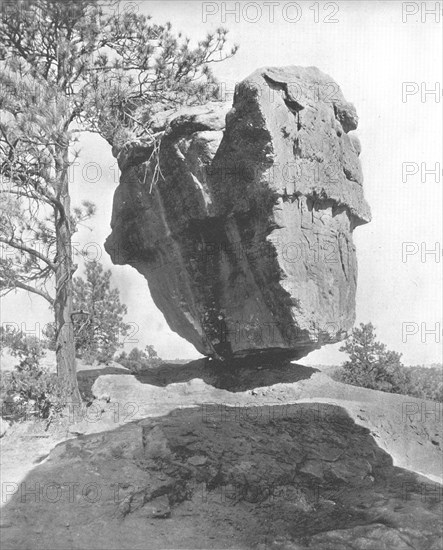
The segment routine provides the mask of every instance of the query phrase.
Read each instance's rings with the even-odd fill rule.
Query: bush
[[[410,374],[411,382],[409,391],[409,395],[424,399],[437,401],[443,404],[443,367],[441,364],[429,367],[419,366],[407,367]]]
[[[134,347],[128,355],[123,351],[116,360],[118,363],[127,368],[134,374],[138,374],[144,371],[158,367],[162,363],[162,359],[158,355],[153,346],[147,345],[144,351]]]
[[[50,420],[63,409],[65,402],[61,385],[56,375],[39,365],[40,359],[46,355],[38,338],[26,336],[21,331],[14,331],[7,327],[1,327],[1,334],[2,350],[6,347],[10,349],[11,355],[19,359],[19,363],[14,367],[14,371],[2,373],[0,381],[0,395],[2,416],[6,419],[16,421],[37,418]]]
[[[32,418],[51,420],[62,411],[66,403],[66,398],[56,374],[50,373],[46,369],[38,367],[32,367],[2,374],[0,385],[0,397],[2,404],[2,416],[8,420],[17,421],[28,420]]]

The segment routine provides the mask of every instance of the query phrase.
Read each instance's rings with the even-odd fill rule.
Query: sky
[[[360,121],[357,134],[362,144],[362,162],[365,196],[371,206],[373,218],[370,224],[358,227],[354,233],[359,269],[356,305],[356,323],[371,321],[375,325],[378,338],[391,349],[402,353],[405,365],[441,363],[442,295],[442,177],[441,173],[442,129],[442,47],[441,2],[354,1],[310,2],[202,2],[156,1],[126,2],[123,8],[152,15],[154,22],[170,21],[175,29],[197,41],[221,25],[229,29],[229,43],[241,46],[235,57],[215,66],[214,71],[231,102],[235,84],[260,67],[293,65],[316,66],[338,82],[346,98],[356,106]],[[161,357],[191,359],[199,356],[193,346],[172,332],[152,300],[145,279],[129,266],[113,266],[102,245],[109,234],[113,195],[118,183],[118,169],[108,145],[95,135],[84,135],[78,145],[80,151],[79,164],[72,171],[72,204],[88,199],[97,204],[97,215],[73,238],[79,250],[89,245],[89,252],[112,270],[114,283],[128,307],[127,321],[133,325],[133,334],[126,343],[126,349],[153,344]],[[52,318],[46,304],[40,297],[18,293],[9,295],[2,304],[2,322],[24,323],[25,331],[37,333]],[[345,358],[335,344],[312,353],[300,361],[304,364],[340,364]],[[436,4],[440,12],[433,11]]]

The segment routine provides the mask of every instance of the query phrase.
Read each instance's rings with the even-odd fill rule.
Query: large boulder
[[[324,344],[340,341],[354,324],[357,275],[356,253],[352,238],[354,227],[370,221],[370,210],[363,196],[359,140],[349,132],[356,129],[358,120],[354,106],[345,100],[337,84],[316,67],[261,68],[237,85],[232,106],[216,102],[159,114],[150,122],[149,133],[160,136],[154,147],[151,138],[129,142],[117,153],[121,174],[120,184],[115,194],[111,234],[105,246],[114,263],[131,265],[146,277],[153,299],[171,328],[189,341],[204,355],[241,356],[267,351],[283,352],[296,360]]]

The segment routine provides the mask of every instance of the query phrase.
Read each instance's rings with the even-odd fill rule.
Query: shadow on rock
[[[70,548],[100,550],[194,548],[198,549],[353,550],[439,550],[441,542],[441,488],[410,472],[393,466],[391,457],[377,445],[367,429],[357,425],[340,406],[308,403],[256,408],[254,418],[241,409],[234,409],[228,417],[216,406],[174,410],[168,415],[127,424],[109,432],[87,435],[59,444],[44,462],[36,467],[20,486],[8,486],[9,493],[13,495],[3,513],[2,548],[8,550],[31,548],[58,550]]]
[[[280,383],[291,383],[309,379],[316,372],[320,372],[316,369],[292,363],[289,359],[278,356],[263,358],[238,359],[228,360],[223,363],[206,359],[200,359],[184,364],[175,364],[165,363],[157,367],[134,376],[142,383],[164,387],[173,383],[182,383],[197,378],[201,379],[207,384],[219,389],[223,389],[234,392],[242,392],[262,386],[270,386]]]

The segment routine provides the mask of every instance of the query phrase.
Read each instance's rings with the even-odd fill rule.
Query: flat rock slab
[[[311,402],[320,407],[322,403],[336,404],[346,409],[356,423],[370,430],[378,445],[393,457],[394,464],[428,476],[441,482],[443,473],[443,428],[443,406],[439,403],[401,395],[361,388],[334,381],[329,376],[312,368],[296,364],[275,364],[227,369],[208,366],[203,359],[183,365],[162,365],[146,372],[138,377],[113,375],[99,376],[90,392],[97,398],[89,410],[89,421],[83,421],[83,430],[100,429],[102,417],[108,419],[108,429],[112,429],[117,421],[126,422],[150,416],[160,416],[183,407],[217,404],[220,415],[230,414],[234,411],[247,415],[257,406],[264,415],[267,407],[284,405],[290,408],[294,403]]]

